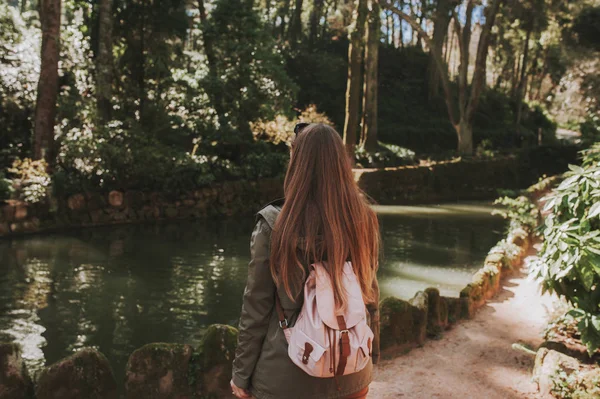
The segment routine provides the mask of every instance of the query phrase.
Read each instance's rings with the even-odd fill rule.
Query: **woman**
[[[240,331],[231,384],[233,394],[239,398],[276,399],[292,398],[303,399],[365,398],[372,378],[372,365],[379,357],[378,287],[376,278],[379,244],[379,231],[377,218],[353,178],[351,163],[339,134],[332,127],[322,124],[298,124],[295,129],[296,137],[292,145],[290,162],[284,184],[285,200],[274,201],[259,212],[251,240],[251,259],[239,327]],[[287,354],[287,343],[275,307],[275,296],[278,296],[286,318],[293,326],[303,302],[303,285],[307,277],[309,264],[325,261],[332,281],[336,301],[339,307],[344,307],[344,294],[339,290],[343,264],[350,259],[359,281],[374,334],[371,362],[359,372],[334,378],[312,378],[293,363]]]

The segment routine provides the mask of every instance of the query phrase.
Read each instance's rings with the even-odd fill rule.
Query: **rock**
[[[8,223],[1,222],[0,225],[0,236],[5,236],[10,234],[11,233],[10,226]]]
[[[146,345],[132,353],[127,363],[125,381],[125,398],[130,399],[166,399],[176,398],[181,399],[193,397],[193,389],[189,380],[189,371],[193,350],[189,345],[162,343],[155,343]]]
[[[28,399],[33,397],[33,386],[21,356],[21,349],[16,343],[0,343],[0,399]]]
[[[237,344],[238,334],[238,330],[231,326],[215,324],[209,327],[203,337],[194,360],[194,364],[196,372],[196,394],[205,397],[232,398],[230,385],[229,382],[231,378],[232,370],[232,362],[235,356],[235,351]]]
[[[413,321],[413,331],[416,345],[423,345],[426,339],[427,333],[428,304],[428,296],[422,291],[418,291],[415,295],[408,303],[412,305]]]
[[[26,218],[28,214],[28,207],[24,204],[17,204],[15,208],[14,219],[18,221]]]
[[[7,222],[13,222],[15,218],[15,207],[11,205],[4,205],[2,208],[2,220],[3,220]]]
[[[113,207],[120,207],[123,205],[124,201],[123,193],[122,192],[113,190],[109,193],[108,198],[109,204]]]
[[[178,211],[176,207],[168,207],[167,209],[166,207],[165,214],[168,219],[176,218],[178,214]]]
[[[46,368],[40,374],[36,387],[36,399],[113,399],[117,397],[117,385],[108,361],[102,353],[90,348],[86,348],[79,351],[73,355]]]
[[[132,191],[127,191],[125,194],[125,202],[126,206],[132,208],[137,209],[141,207],[143,205],[144,201],[144,197],[143,193],[139,191],[131,190]]]
[[[71,196],[67,199],[67,205],[70,210],[77,211],[83,210],[85,208],[86,202],[84,195],[80,194],[76,194]]]
[[[443,297],[441,298],[446,302],[448,309],[448,323],[451,324],[458,322],[459,320],[468,318],[468,300],[465,298]]]
[[[380,345],[382,351],[393,348],[399,350],[405,350],[418,344],[419,334],[420,336],[419,326],[415,324],[414,317],[413,306],[409,303],[403,300],[393,297],[387,297],[380,303]]]
[[[438,289],[430,287],[425,290],[428,300],[427,327],[427,335],[431,337],[436,337],[448,326],[448,309],[446,301],[442,299]]]
[[[554,397],[552,394],[557,385],[563,382],[567,386],[570,391],[568,397],[583,399],[600,397],[600,369],[598,366],[592,367],[580,364],[577,359],[571,357],[557,351],[540,348],[537,353],[533,373],[533,378],[537,383],[541,396],[550,398]]]

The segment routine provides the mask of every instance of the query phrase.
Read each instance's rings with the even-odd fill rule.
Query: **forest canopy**
[[[335,0],[122,0],[11,0],[0,3],[0,171],[0,199],[30,184],[62,195],[75,192],[132,188],[175,192],[223,180],[264,178],[280,175],[287,161],[287,143],[296,120],[331,123],[341,133],[358,166],[385,166],[413,163],[420,157],[435,157],[456,154],[484,156],[517,148],[554,143],[557,127],[581,132],[583,141],[592,142],[600,137],[600,110],[599,45],[600,3],[596,0],[573,1],[541,0],[361,0],[342,2]]]

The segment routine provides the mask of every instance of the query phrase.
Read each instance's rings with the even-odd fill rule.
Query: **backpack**
[[[309,269],[309,276],[304,286],[304,302],[294,326],[289,328],[279,297],[276,292],[276,309],[281,327],[288,343],[288,355],[295,364],[308,374],[314,377],[325,378],[341,376],[359,372],[368,365],[371,353],[374,334],[367,323],[366,309],[360,285],[350,262],[346,262],[343,267],[343,275],[342,284],[347,296],[347,304],[345,312],[336,308],[333,289],[330,275],[322,263],[312,264]]]

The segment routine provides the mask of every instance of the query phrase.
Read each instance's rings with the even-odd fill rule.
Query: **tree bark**
[[[54,131],[56,112],[56,105],[58,94],[58,71],[60,36],[61,6],[61,0],[39,0],[39,10],[42,34],[41,63],[34,123],[34,142],[33,155],[35,159],[45,159],[49,165],[53,164],[55,152],[54,145]]]
[[[98,36],[99,38],[99,44],[97,61],[96,84],[96,94],[98,115],[101,121],[105,123],[110,120],[112,108],[111,102],[112,94],[113,51],[112,50],[112,0],[100,0],[98,16],[99,24]]]
[[[380,8],[378,0],[369,0],[369,11],[368,28],[366,34],[366,40],[364,78],[363,101],[363,113],[361,137],[361,144],[367,151],[371,152],[377,150],[377,143],[378,93],[378,67],[379,49],[381,25]]]
[[[515,128],[515,144],[518,145],[521,139],[520,124],[522,116],[523,104],[527,76],[526,72],[527,70],[529,51],[529,47],[530,39],[533,28],[533,23],[531,23],[528,28],[525,41],[522,60],[522,64],[520,74],[518,86],[516,92],[517,97],[516,106]]]
[[[430,50],[429,64],[428,68],[429,76],[429,100],[431,101],[439,93],[439,86],[440,74],[438,69],[435,64],[435,58],[434,53],[437,53],[438,57],[442,55],[443,45],[448,35],[448,29],[451,18],[450,12],[454,5],[450,0],[439,0],[434,15],[434,21],[433,46]]]
[[[367,0],[357,0],[357,5],[354,12],[353,25],[349,27],[350,37],[350,42],[348,52],[348,73],[346,93],[346,103],[344,129],[343,137],[344,143],[349,154],[353,157],[357,139],[357,133],[359,121],[359,113],[361,82],[361,73],[363,58],[363,39],[366,19],[368,13]]]
[[[467,80],[469,61],[468,43],[470,43],[472,14],[474,4],[474,0],[468,0],[465,26],[461,28],[457,15],[453,16],[461,57],[458,76],[459,84],[459,117],[457,122],[454,114],[453,97],[450,87],[449,72],[448,67],[444,62],[441,54],[433,53],[436,64],[439,70],[447,108],[450,121],[456,131],[458,139],[458,152],[469,156],[473,152],[472,129],[472,121],[479,102],[480,97],[485,81],[485,68],[491,33],[500,4],[503,0],[493,0],[486,10],[486,23],[483,27],[478,45],[473,77],[470,94],[467,91]],[[383,7],[392,11],[409,24],[414,30],[418,32],[429,47],[433,49],[433,41],[413,17],[409,16],[389,3],[383,3]]]

